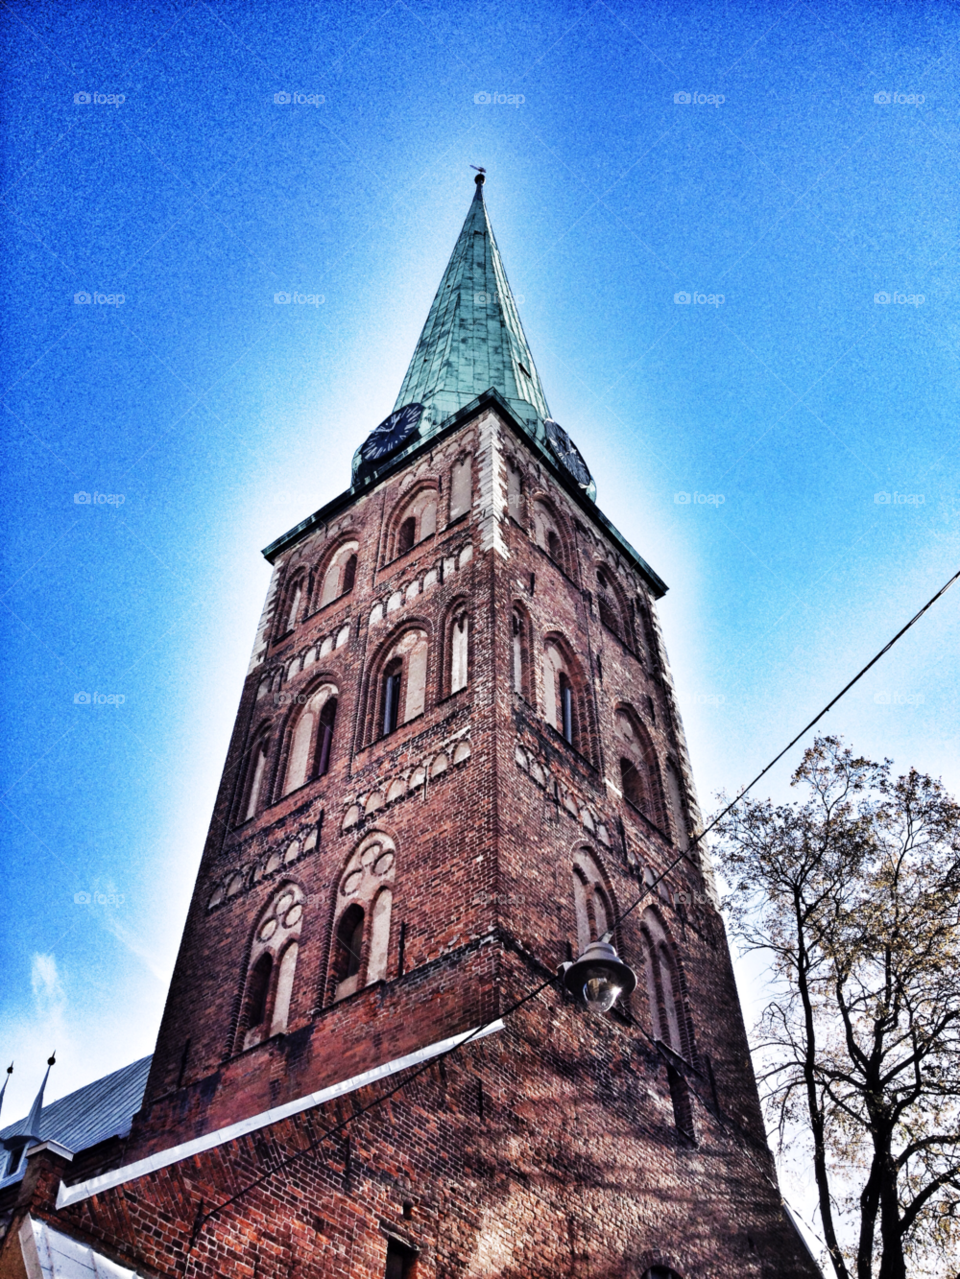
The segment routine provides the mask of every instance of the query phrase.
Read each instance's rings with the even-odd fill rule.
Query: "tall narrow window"
[[[615,714],[615,729],[619,740],[621,785],[624,798],[666,837],[668,831],[656,752],[649,734],[633,708],[621,707]]]
[[[508,513],[517,523],[522,523],[522,504],[523,484],[521,470],[511,461],[507,462],[507,491]]]
[[[524,694],[524,664],[523,641],[524,619],[517,609],[513,609],[511,624],[511,641],[513,688],[516,693]]]
[[[606,574],[601,570],[597,575],[597,598],[598,610],[602,623],[620,639],[624,640],[624,628],[619,603],[616,598],[616,593]]]
[[[336,978],[338,984],[358,974],[361,966],[364,924],[364,911],[359,905],[353,904],[342,916],[337,932]]]
[[[321,585],[317,607],[322,607],[352,590],[355,583],[357,567],[357,556],[358,542],[350,541],[341,546],[336,552],[328,565]]]
[[[425,708],[428,653],[427,635],[423,630],[412,629],[403,633],[386,654],[375,687],[372,691],[368,713],[372,717],[368,721],[370,736],[374,739],[390,734],[402,725],[422,714]]]
[[[245,785],[245,795],[241,810],[241,821],[249,820],[257,813],[266,770],[268,745],[268,741],[264,738],[254,745],[248,757]]]
[[[591,942],[601,939],[612,927],[615,914],[611,899],[605,886],[602,872],[592,851],[584,847],[575,856],[573,870],[574,903],[577,937],[578,953],[582,953]]]
[[[273,964],[272,955],[266,951],[252,968],[246,993],[247,1003],[245,1020],[248,1029],[260,1028],[266,1019],[268,997]]]
[[[286,768],[282,794],[287,794],[304,785],[327,770],[337,699],[337,689],[332,685],[324,684],[309,697],[289,731]]]
[[[563,571],[567,569],[565,544],[557,517],[551,506],[547,502],[538,499],[533,502],[533,535],[536,542]]]
[[[450,507],[449,516],[451,522],[468,512],[471,505],[472,469],[470,456],[466,456],[454,463],[451,473]]]
[[[372,831],[357,847],[342,872],[336,892],[337,901],[326,998],[335,1002],[347,997],[362,987],[388,978],[396,849],[387,836]]]
[[[620,763],[621,786],[624,797],[635,807],[641,811],[646,808],[643,780],[634,761],[622,756]]]
[[[338,704],[337,697],[330,697],[324,705],[320,715],[317,745],[317,754],[316,777],[324,776],[329,770],[334,728]]]
[[[399,530],[397,544],[397,555],[402,555],[409,551],[414,545],[416,541],[416,517],[410,516],[403,521]]]
[[[383,684],[382,735],[386,736],[395,731],[399,721],[399,713],[402,682],[402,660],[396,657],[388,666],[384,673]]]
[[[661,922],[654,910],[648,909],[644,914],[642,924],[644,943],[644,967],[654,1035],[680,1058],[690,1061],[694,1055],[687,1020],[680,993],[678,968]],[[676,1066],[668,1065],[667,1075],[677,1130],[683,1140],[692,1145],[695,1141],[692,1107],[686,1078]]]
[[[281,630],[284,634],[294,629],[298,622],[303,593],[303,580],[299,579],[288,596],[288,606],[284,624]]]
[[[566,741],[572,745],[574,741],[574,725],[573,692],[569,679],[565,672],[561,671],[558,678],[560,703],[560,730]]]
[[[545,646],[542,666],[544,707],[545,718],[558,733],[577,750],[583,751],[582,725],[579,721],[581,712],[578,692],[574,681],[571,661],[564,653],[557,642],[548,640]]]
[[[294,984],[296,965],[298,954],[298,944],[292,941],[284,951],[280,961],[271,1020],[271,1034],[282,1033],[286,1030]]]
[[[243,993],[242,1011],[236,1050],[248,1049],[274,1035],[286,1033],[295,986],[295,975],[303,908],[303,896],[299,888],[289,883],[282,886],[262,913],[254,930],[249,963]]]
[[[450,642],[450,690],[451,694],[465,688],[468,680],[469,616],[464,611],[456,617],[452,624]]]

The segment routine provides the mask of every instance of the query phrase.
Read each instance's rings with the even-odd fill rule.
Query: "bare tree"
[[[807,791],[803,802],[777,806],[763,800],[744,803],[720,823],[720,860],[731,891],[725,904],[734,934],[745,948],[771,954],[776,994],[761,1016],[757,1057],[765,1105],[783,1140],[800,1125],[809,1133],[824,1238],[837,1279],[905,1279],[907,1260],[942,1259],[944,1277],[959,1236],[960,1188],[960,808],[938,781],[912,770],[894,779],[889,759],[880,764],[855,756],[837,737],[824,737],[807,751],[791,782]]]

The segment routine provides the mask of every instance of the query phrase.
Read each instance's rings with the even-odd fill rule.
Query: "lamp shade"
[[[590,943],[575,962],[561,965],[560,971],[565,988],[595,1013],[606,1013],[622,994],[630,994],[637,986],[637,979],[632,969],[620,959],[614,946],[607,942],[595,941]]]

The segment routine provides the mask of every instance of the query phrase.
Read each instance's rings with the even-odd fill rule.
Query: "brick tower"
[[[598,509],[589,470],[568,435],[552,420],[487,217],[482,177],[392,413],[356,452],[351,488],[266,548],[273,572],[141,1110],[124,1148],[67,1161],[52,1149],[38,1156],[30,1209],[36,1238],[58,1232],[126,1274],[451,1279],[572,1275],[624,1279],[808,1279],[818,1273],[782,1207],[761,1118],[722,922],[717,913],[684,739],[654,606],[667,587]],[[635,991],[598,1016],[552,981],[559,967],[599,939],[610,940],[639,978]]]

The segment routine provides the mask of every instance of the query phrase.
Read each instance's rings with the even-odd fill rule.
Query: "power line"
[[[322,1133],[303,1148],[286,1157],[258,1178],[246,1185],[225,1201],[204,1213],[202,1200],[199,1205],[187,1253],[192,1252],[206,1223],[297,1160],[316,1149],[327,1139],[340,1133],[357,1118],[384,1103],[433,1065],[442,1061],[467,1045],[494,1023],[488,1021],[449,1049],[426,1062],[384,1094],[372,1100],[340,1123]],[[692,839],[692,846],[698,844],[745,796],[757,783],[898,641],[960,577],[960,569],[944,585],[844,687],[704,829]],[[688,856],[688,850],[683,850],[662,872],[646,885],[635,901],[612,921],[610,932],[614,930],[674,868]],[[503,1012],[498,1019],[506,1019],[560,979],[552,976]]]

